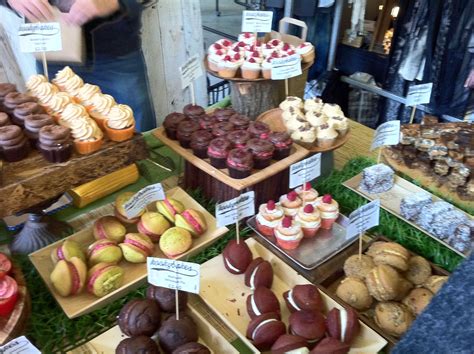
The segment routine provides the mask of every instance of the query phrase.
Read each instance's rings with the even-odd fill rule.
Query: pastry
[[[280,223],[279,223],[274,231],[277,243],[280,247],[286,250],[292,250],[297,248],[303,238],[303,232],[300,224],[292,220],[292,217],[286,215]]]
[[[366,253],[368,256],[372,257],[374,262],[376,265],[385,264],[389,265],[401,271],[406,271],[408,268],[408,261],[410,257],[410,253],[404,247],[399,244],[392,242],[386,242],[381,241],[377,242],[374,242],[369,248]]]
[[[301,208],[295,218],[295,221],[299,223],[301,226],[302,231],[305,238],[312,238],[316,236],[317,232],[320,228],[321,222],[320,214],[317,208],[313,207],[310,203]]]
[[[329,125],[329,124],[326,123],[321,125],[317,128],[317,143],[318,147],[323,148],[329,148],[333,145],[337,138],[338,134],[334,128]]]
[[[284,101],[280,103],[279,108],[283,110],[283,111],[287,110],[291,107],[301,110],[304,106],[302,99],[298,97],[292,96],[288,96]]]
[[[457,209],[453,209],[445,212],[435,215],[428,229],[431,233],[437,237],[442,240],[446,240],[454,235],[459,225],[468,224],[469,220],[466,214]]]
[[[19,161],[23,159],[28,156],[29,150],[29,142],[27,138],[23,133],[20,127],[13,125],[8,125],[6,126],[0,127],[0,154],[5,161],[10,162],[15,162]]]
[[[190,320],[185,318],[178,320],[175,318],[171,317],[163,323],[161,327],[158,332],[158,337],[161,348],[167,353],[171,353],[179,347],[187,343],[192,342],[198,342],[198,333],[196,325]]]
[[[268,313],[254,318],[249,324],[246,333],[246,337],[251,340],[257,349],[261,351],[269,350],[276,341],[280,336],[286,333],[286,328],[284,323],[280,321],[277,314]]]
[[[196,342],[190,342],[180,346],[173,351],[172,354],[211,354],[211,352],[207,347],[200,343]]]
[[[441,288],[448,279],[448,276],[431,275],[422,286],[429,290],[434,294],[436,294]]]
[[[421,227],[426,230],[430,232],[434,221],[437,216],[441,214],[441,220],[446,213],[454,209],[452,205],[444,201],[438,201],[427,205],[422,208],[419,215],[415,222]],[[445,226],[451,226],[450,224]]]
[[[239,60],[243,57],[238,53],[232,56],[228,54],[218,63],[218,75],[224,79],[228,78],[232,78],[236,76],[237,70],[239,69],[240,65]]]
[[[246,145],[247,148],[252,154],[254,162],[254,168],[261,169],[265,168],[269,166],[273,156],[274,148],[273,144],[269,141],[256,138],[253,138],[248,141]]]
[[[319,194],[316,189],[312,188],[311,184],[310,182],[306,182],[305,184],[301,186],[296,188],[295,191],[303,202],[303,205],[310,204],[314,206],[315,208],[317,205],[317,199],[319,195]]]
[[[247,311],[251,319],[266,313],[274,313],[280,316],[280,307],[279,302],[277,298],[273,292],[269,289],[261,286],[256,288],[252,294],[248,295],[246,302]]]
[[[310,111],[315,112],[319,112],[322,110],[324,103],[322,99],[318,97],[314,97],[312,98],[306,99],[304,103],[304,110],[308,112]]]
[[[132,192],[125,192],[118,195],[115,200],[115,204],[114,213],[117,218],[122,222],[126,223],[127,224],[136,223],[140,220],[140,216],[145,212],[145,209],[139,212],[137,216],[129,219],[126,215],[124,205],[136,194]]]
[[[80,259],[84,262],[87,260],[85,254],[81,248],[80,244],[77,242],[72,240],[66,239],[65,241],[55,248],[53,250],[51,253],[51,259],[55,265],[59,260],[63,260],[70,261],[72,257],[76,257]]]
[[[4,100],[6,96],[7,95],[12,92],[17,92],[16,86],[14,84],[8,83],[0,83],[0,111],[2,111],[6,108],[3,105]]]
[[[337,296],[351,306],[359,310],[363,310],[368,309],[371,305],[373,300],[369,292],[367,287],[363,281],[357,278],[347,277],[340,284],[337,288],[336,293]]]
[[[182,213],[185,209],[184,205],[179,201],[173,198],[165,198],[164,200],[158,201],[156,202],[156,206],[159,213],[160,213],[168,219],[171,223],[175,222],[176,215]]]
[[[400,213],[403,218],[413,221],[417,219],[422,209],[427,205],[432,203],[432,198],[429,193],[421,192],[410,194],[402,198],[400,205]]]
[[[227,138],[232,144],[234,149],[235,148],[245,148],[247,143],[251,138],[250,133],[249,133],[245,130],[236,130],[228,134],[227,133]]]
[[[316,202],[315,202],[320,213],[321,219],[321,228],[326,229],[331,229],[333,225],[339,217],[339,205],[337,201],[333,199],[331,195],[327,194],[317,198]]]
[[[176,214],[175,219],[175,225],[184,229],[190,232],[193,237],[198,237],[205,233],[207,229],[207,224],[205,219],[203,215],[199,211],[192,209],[186,209],[180,214]]]
[[[119,262],[122,258],[122,252],[119,246],[115,242],[105,239],[97,240],[88,247],[88,256],[89,264],[92,266],[99,263],[104,263],[115,264]]]
[[[332,126],[337,132],[339,136],[343,136],[346,135],[349,129],[349,122],[347,118],[343,116],[334,116],[329,118],[328,124]]]
[[[334,338],[328,337],[320,341],[313,350],[311,350],[310,354],[344,354],[349,353],[350,349],[350,345],[343,343],[338,340]]]
[[[173,140],[177,140],[177,135],[176,137],[178,127],[181,122],[187,119],[185,115],[181,113],[175,112],[168,114],[165,118],[163,122],[163,126],[165,130],[167,137]]]
[[[305,117],[308,123],[312,126],[316,128],[317,128],[327,123],[328,119],[326,115],[322,114],[321,112],[313,111],[310,111],[306,112]]]
[[[377,325],[382,329],[388,333],[396,337],[402,336],[408,329],[410,327],[413,320],[413,317],[411,313],[404,305],[394,302],[381,302],[376,305],[375,310],[375,316],[374,318]]]
[[[26,117],[23,122],[25,135],[29,138],[32,147],[36,147],[38,141],[40,129],[46,126],[56,125],[53,119],[50,115],[44,114],[34,114]]]
[[[402,277],[400,277],[399,284],[399,288],[397,296],[392,300],[396,301],[400,301],[404,299],[407,296],[411,289],[413,289],[413,283]]]
[[[301,311],[313,311],[320,312],[323,308],[323,304],[321,296],[318,289],[315,285],[309,284],[302,285],[296,285],[290,290],[283,293],[283,297],[288,308],[290,312]]]
[[[342,110],[339,105],[331,103],[324,103],[323,107],[321,111],[321,112],[329,117],[340,116],[344,116],[344,114]]]
[[[196,130],[191,136],[190,147],[193,151],[194,155],[202,159],[207,158],[207,153],[210,142],[215,138],[212,133],[208,131],[204,130]]]
[[[286,216],[296,216],[300,207],[302,206],[302,201],[298,196],[298,194],[294,191],[292,191],[287,194],[281,196],[279,201],[282,208]]]
[[[168,229],[172,226],[168,220],[161,214],[157,212],[148,211],[141,215],[140,220],[137,224],[138,233],[139,232],[149,237],[155,243],[159,241],[161,235]]]
[[[137,336],[123,339],[118,345],[115,351],[116,354],[133,354],[138,353],[155,354],[159,354],[160,352],[157,344],[154,340],[149,337],[144,335]]]
[[[233,124],[228,121],[223,121],[225,122],[219,122],[214,125],[212,131],[213,136],[217,138],[222,137],[227,137],[228,134],[234,130],[234,128]]]
[[[251,252],[247,244],[242,241],[238,243],[234,240],[230,240],[224,249],[222,254],[225,268],[232,274],[243,274],[246,270],[252,261],[253,257]]]
[[[179,141],[180,145],[184,148],[190,148],[191,137],[194,132],[199,130],[200,128],[199,123],[196,121],[189,120],[185,120],[178,124],[177,132],[176,136]]]
[[[289,319],[289,333],[293,335],[297,335],[302,337],[307,340],[309,344],[317,341],[324,337],[326,330],[325,318],[320,312],[314,311],[298,311],[291,313]]]
[[[71,132],[69,128],[56,125],[48,125],[43,127],[39,130],[37,147],[45,159],[53,163],[61,163],[69,160],[72,155],[73,146],[72,145]]]
[[[154,244],[148,236],[138,233],[127,233],[123,242],[123,243],[118,244],[122,251],[124,259],[132,263],[145,263],[147,258],[152,255],[155,249]],[[161,243],[161,237],[160,240]]]
[[[392,188],[394,183],[394,171],[388,166],[384,164],[378,164],[365,168],[362,172],[362,178],[359,187],[362,190],[370,194],[373,194],[386,192]]]
[[[308,148],[312,148],[317,138],[317,130],[308,123],[304,122],[305,123],[298,123],[298,125],[291,134],[291,138],[296,141],[300,144]],[[288,123],[288,127],[291,127],[290,123]]]
[[[88,108],[88,112],[90,115],[97,123],[101,129],[105,129],[105,124],[108,118],[108,116],[112,108],[116,106],[117,104],[115,100],[112,96],[105,94],[95,94],[91,100],[91,104]]]
[[[347,277],[351,277],[358,278],[364,280],[369,272],[375,267],[373,260],[370,256],[362,254],[363,255],[353,255],[346,259],[343,266],[344,272]]]
[[[234,127],[234,129],[239,130],[247,130],[250,124],[250,119],[246,116],[239,114],[236,113],[229,118],[229,123],[231,123]]]
[[[208,157],[210,158],[210,162],[213,167],[220,169],[226,168],[226,161],[229,153],[232,147],[232,143],[224,138],[216,138],[211,141],[208,148],[207,153]]]
[[[88,273],[87,288],[88,292],[98,297],[103,297],[116,290],[122,286],[124,278],[124,270],[119,266],[114,264],[102,263],[98,263],[90,269]]]
[[[273,159],[278,160],[282,160],[290,155],[291,149],[293,142],[289,134],[285,132],[272,132],[269,136],[269,140],[274,146]]]
[[[278,338],[276,342],[272,345],[271,350],[271,354],[284,354],[288,353],[299,354],[309,354],[309,349],[307,348],[308,342],[302,337],[289,334],[284,334]]]
[[[302,62],[305,63],[312,63],[315,59],[315,49],[313,45],[309,42],[305,42],[297,46],[296,48],[296,52],[302,56]]]
[[[22,127],[25,125],[25,119],[32,115],[42,114],[46,114],[45,109],[35,102],[27,102],[20,104],[15,107],[12,113],[12,119],[13,123]]]
[[[146,292],[146,296],[148,299],[156,301],[162,311],[167,313],[171,313],[175,312],[176,308],[176,290],[171,289],[149,285]],[[187,292],[182,291],[178,291],[178,307],[180,312],[185,311],[187,307],[188,296]]]
[[[5,274],[0,280],[0,316],[4,318],[8,318],[15,308],[16,303],[18,299],[19,292],[18,289],[18,285],[15,279]]]
[[[55,266],[50,276],[50,281],[58,294],[64,297],[80,293],[84,289],[87,273],[87,268],[85,263],[80,258],[72,257],[69,261],[63,260],[59,260]]]
[[[358,335],[360,331],[360,324],[358,320],[357,314],[353,308],[349,307],[340,309],[334,308],[329,311],[327,315],[326,322],[327,331],[330,337],[335,338],[339,340],[344,343],[350,344]]]
[[[245,272],[245,285],[249,287],[253,290],[259,287],[264,287],[271,288],[273,281],[273,269],[270,262],[263,260],[260,256],[251,262],[247,268]]]
[[[208,65],[210,70],[216,72],[220,71],[219,70],[219,66],[227,55],[228,51],[224,49],[220,49],[208,54],[207,59]]]
[[[269,127],[266,123],[256,121],[252,121],[249,126],[248,131],[251,134],[252,138],[257,138],[264,139],[264,140],[268,139],[271,132],[270,128]]]
[[[283,111],[281,115],[289,131],[294,131],[292,130],[296,129],[289,126],[290,121],[292,122],[296,121],[301,122],[306,122],[306,120],[304,116],[304,113],[298,108],[293,107],[289,107],[288,109]]]
[[[76,75],[72,69],[68,66],[65,66],[65,67],[57,72],[54,79],[52,79],[52,83],[62,90],[66,89],[65,88],[64,83],[69,79],[75,75]]]
[[[175,258],[189,250],[192,246],[192,237],[191,233],[187,230],[179,227],[172,227],[166,231],[161,237],[159,241],[159,246],[161,250],[167,257],[171,258]]]
[[[412,283],[416,285],[420,285],[426,282],[431,275],[431,267],[428,261],[424,258],[420,256],[412,256],[408,261],[408,268],[404,275],[405,275],[406,279]]]
[[[242,77],[245,79],[252,79],[250,80],[258,79],[260,75],[261,71],[261,63],[259,63],[257,58],[249,57],[243,64],[241,68]]]
[[[148,299],[132,299],[123,306],[118,316],[118,324],[123,334],[132,337],[143,335],[148,336],[153,336],[160,326],[161,320],[161,312],[159,306],[155,301]]]
[[[424,288],[414,288],[401,302],[408,307],[414,316],[418,316],[424,310],[431,300],[433,296],[434,296],[432,292]]]
[[[274,236],[274,230],[278,224],[283,218],[284,214],[283,209],[272,200],[271,200],[264,204],[259,205],[259,211],[256,217],[256,226],[258,231],[263,235],[267,237],[271,237]]]
[[[372,269],[367,275],[365,281],[370,294],[378,301],[386,301],[394,299],[397,295],[399,291],[400,285],[400,277],[396,270],[390,266],[385,264],[380,264]]]
[[[250,32],[244,32],[240,34],[239,33],[238,40],[239,42],[243,42],[248,45],[250,45],[254,44],[257,40],[257,38],[255,34]]]
[[[272,70],[273,66],[271,62],[273,58],[274,57],[267,57],[262,63],[262,74],[263,78],[268,80],[271,79],[272,75]]]
[[[97,94],[102,94],[101,90],[100,90],[99,86],[87,83],[85,83],[77,92],[76,97],[80,104],[81,103],[86,109],[90,110],[88,109],[93,105],[92,100],[93,96]]]
[[[107,239],[111,241],[118,242],[122,242],[124,239],[127,231],[123,224],[115,217],[111,215],[107,215],[109,216],[104,216],[96,220],[93,225],[93,232],[95,239],[99,240],[103,239]]]
[[[116,142],[120,142],[128,140],[132,138],[135,131],[135,121],[134,114],[132,110],[129,106],[122,104],[118,104],[111,108],[104,125],[105,130],[109,139]]]
[[[48,114],[52,115],[56,122],[58,122],[64,110],[69,104],[74,103],[70,95],[64,92],[57,92],[50,97],[48,101],[43,104]]]
[[[229,173],[229,177],[237,179],[242,179],[247,177],[251,174],[254,164],[252,153],[250,151],[243,149],[234,149],[229,152],[227,158],[226,163]]]

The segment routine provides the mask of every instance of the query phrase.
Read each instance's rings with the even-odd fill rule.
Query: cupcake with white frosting
[[[113,141],[119,142],[124,141],[129,139],[133,136],[135,129],[135,122],[134,115],[132,109],[128,106],[123,104],[119,104],[112,107],[108,115],[108,119],[105,123],[105,128],[108,138]]]
[[[318,147],[325,148],[329,148],[333,145],[336,140],[338,136],[338,134],[336,130],[328,124],[326,123],[327,124],[320,125],[317,130],[317,141]]]
[[[302,59],[303,63],[307,63],[312,62],[315,60],[315,50],[313,45],[309,42],[305,42],[301,44],[296,48],[296,52],[302,56]]]
[[[101,128],[104,128],[105,122],[108,118],[111,109],[117,104],[114,98],[108,94],[104,94],[96,93],[91,99],[91,105],[88,110],[90,115],[97,123]]]
[[[76,96],[79,102],[88,110],[89,110],[92,105],[92,99],[94,95],[98,94],[102,93],[101,92],[100,88],[96,85],[94,85],[86,83],[77,91],[77,95]]]

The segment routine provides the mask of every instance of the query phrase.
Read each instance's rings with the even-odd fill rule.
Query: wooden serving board
[[[201,289],[200,296],[216,313],[255,353],[259,352],[246,337],[247,326],[250,321],[246,308],[246,300],[251,291],[244,283],[244,275],[232,275],[224,268],[222,255],[218,255],[201,266]],[[282,319],[287,325],[289,313],[282,296],[284,292],[299,284],[309,284],[309,282],[262,245],[251,238],[246,241],[254,256],[263,258],[272,264],[274,275],[272,290],[279,299],[282,312]],[[354,340],[350,353],[378,353],[388,342],[361,321],[361,330],[359,336]],[[341,309],[341,305],[323,291],[320,290],[324,305],[324,313],[335,307]]]
[[[233,354],[238,352],[210,323],[206,321],[204,317],[194,308],[192,304],[188,304],[187,314],[194,320],[198,328],[199,342],[209,348],[212,354],[219,354],[226,353]],[[128,338],[121,331],[118,325],[117,325],[93,339],[87,343],[67,353],[72,354],[114,354],[117,347],[121,340]]]
[[[249,177],[242,179],[235,179],[230,177],[227,169],[217,169],[210,164],[209,159],[200,159],[193,154],[192,150],[181,147],[177,140],[173,140],[168,138],[163,127],[160,127],[154,131],[154,135],[161,141],[181,156],[187,161],[196,167],[234,189],[240,191],[252,186],[286,169],[292,164],[304,158],[309,152],[304,148],[296,144],[293,144],[291,152],[287,158],[278,161],[272,160],[271,165],[265,169],[259,170],[253,170],[251,175]]]
[[[371,201],[375,199],[380,199],[380,203],[381,207],[402,220],[421,231],[446,247],[463,257],[467,257],[467,253],[463,253],[455,249],[446,242],[438,238],[422,228],[415,223],[401,216],[400,208],[401,200],[408,195],[420,192],[430,194],[430,193],[422,188],[415,185],[399,176],[395,175],[394,180],[394,186],[387,192],[375,194],[370,194],[358,188],[362,178],[362,173],[361,173],[344,182],[343,185],[365,198]],[[433,201],[438,201],[443,200],[431,194]],[[466,213],[465,213],[469,219],[473,217]],[[459,209],[458,210],[464,213],[465,212]]]
[[[387,333],[377,325],[373,319],[373,313],[375,306],[378,303],[375,298],[371,308],[366,311],[362,311],[356,310],[363,322],[382,335],[389,343],[389,348],[395,345],[399,339]],[[340,283],[345,277],[343,267],[333,269],[333,272],[320,284],[325,288],[328,293],[342,303],[349,307],[344,301],[337,297],[336,290]],[[430,262],[433,275],[449,276],[450,273]],[[363,254],[368,249],[373,242],[381,241],[390,242],[394,242],[384,236],[380,236],[363,245]],[[355,254],[358,254],[358,249],[354,249],[353,253],[348,255],[346,259]],[[413,257],[417,254],[410,252]]]
[[[51,253],[64,240],[61,240],[29,255],[31,261],[46,284],[57,302],[69,318],[74,318],[91,312],[121,297],[145,283],[147,275],[146,263],[134,264],[122,260],[119,264],[125,271],[124,280],[124,284],[120,288],[109,294],[101,298],[96,297],[85,291],[75,296],[67,297],[60,296],[54,289],[50,281],[50,275],[54,267],[50,257]],[[179,187],[177,187],[166,192],[167,197],[176,199],[182,202],[186,208],[191,208],[199,211],[203,214],[208,226],[208,230],[198,238],[193,240],[193,247],[175,259],[179,260],[186,260],[191,256],[201,251],[222,236],[229,230],[225,227],[217,228],[215,219],[211,214]],[[95,241],[91,226],[67,238],[79,242],[86,249],[91,243]],[[155,251],[152,257],[166,258],[159,248],[158,244],[155,244]],[[135,229],[130,232],[136,232],[136,226],[131,226]]]
[[[275,108],[261,114],[256,120],[266,123],[270,126],[271,130],[279,132],[286,132],[287,130],[286,126],[284,123],[282,116],[283,111],[279,108]],[[332,146],[328,148],[322,148],[317,146],[309,147],[305,147],[312,153],[320,153],[332,151],[337,149],[344,145],[348,141],[350,133],[350,129],[344,136],[337,136],[336,140]]]

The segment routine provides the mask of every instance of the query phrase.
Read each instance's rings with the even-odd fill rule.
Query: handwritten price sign
[[[390,121],[383,124],[379,126],[376,130],[373,141],[371,147],[371,151],[381,146],[396,145],[400,142],[400,121],[396,120],[397,121]]]
[[[170,289],[199,294],[200,286],[200,265],[194,263],[149,257],[147,259],[148,282],[153,285]]]
[[[250,32],[254,33],[258,32],[262,32],[266,33],[271,32],[272,28],[273,11],[243,11],[242,22],[242,32]]]
[[[196,54],[188,60],[184,65],[180,67],[181,79],[182,85],[182,89],[184,89],[190,85],[198,78],[203,75],[203,71],[201,62]]]
[[[53,22],[51,23],[29,23],[20,25],[18,33],[21,52],[28,53],[45,52],[62,51],[61,28],[59,23]]]
[[[282,58],[276,58],[271,61],[272,67],[271,76],[272,80],[284,80],[301,75],[302,74],[301,63],[301,57],[299,54],[295,54],[288,57]]]
[[[146,206],[152,202],[165,199],[165,194],[162,185],[158,183],[146,187],[137,192],[131,199],[124,204],[125,213],[128,218],[133,218],[137,216]]]
[[[379,225],[380,213],[380,201],[381,200],[377,199],[359,208],[350,214],[349,217],[350,223],[347,232],[350,238],[355,235],[360,234],[373,227]]]
[[[429,103],[431,98],[433,83],[426,83],[428,84],[423,84],[411,86],[407,95],[406,100],[406,106],[413,106],[421,104]]]
[[[294,188],[306,182],[309,182],[320,176],[321,170],[321,154],[317,154],[306,159],[294,164],[290,166],[290,178],[289,187]]]
[[[253,216],[255,213],[255,195],[254,191],[250,191],[241,195],[238,197],[222,203],[216,205],[216,212],[217,226],[220,227],[233,224],[246,217]]]

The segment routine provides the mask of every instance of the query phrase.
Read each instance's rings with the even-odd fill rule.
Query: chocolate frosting
[[[252,169],[253,167],[253,157],[251,152],[247,150],[243,149],[234,149],[229,152],[229,154],[227,160],[228,165],[239,170],[245,170]]]
[[[164,119],[163,126],[166,128],[172,128],[176,129],[181,122],[185,120],[186,120],[186,116],[184,114],[176,112],[173,112],[166,116],[165,121]]]
[[[12,92],[8,94],[7,94],[4,99],[4,105],[6,108],[13,109],[19,105],[20,105],[27,102],[37,102],[36,98],[33,97],[29,95],[17,92]]]
[[[13,113],[16,118],[20,120],[24,120],[27,116],[46,113],[43,107],[42,107],[38,104],[35,102],[26,102],[21,104],[20,104],[15,107]]]
[[[54,125],[54,121],[51,116],[50,116],[46,114],[35,114],[33,115],[27,116],[25,119],[25,128],[30,131],[33,132],[39,132],[39,131],[42,127],[50,125]]]
[[[127,338],[123,339],[119,344],[116,349],[116,354],[133,354],[138,353],[155,354],[159,354],[159,348],[154,340],[146,336],[142,335],[137,337]]]
[[[51,147],[58,146],[68,143],[70,140],[71,130],[65,127],[57,125],[47,125],[42,127],[39,131],[39,141],[42,145]]]
[[[21,128],[15,125],[7,125],[9,126],[0,127],[0,146],[6,147],[10,146],[14,146],[22,142],[25,138],[21,129]]]
[[[183,112],[186,115],[192,117],[200,116],[204,114],[205,114],[205,112],[204,108],[198,105],[195,105],[189,104],[184,107]]]
[[[0,112],[0,127],[6,126],[11,124],[9,118],[9,117],[6,113]]]
[[[0,86],[0,102],[2,102],[4,97],[8,94],[12,92],[16,92],[16,87],[14,84],[8,83],[1,83]]]

